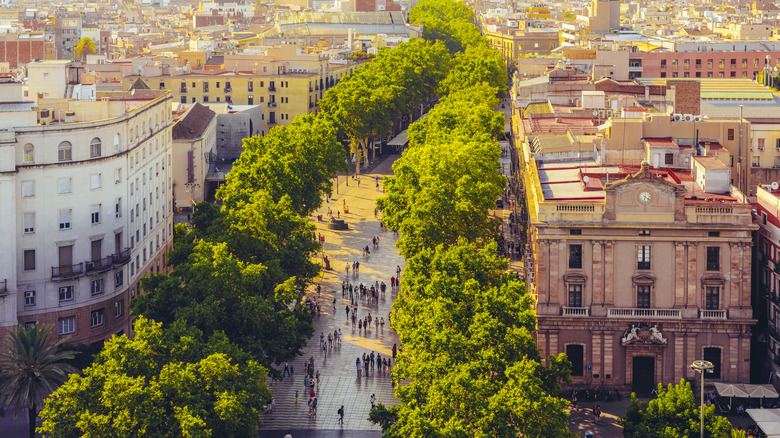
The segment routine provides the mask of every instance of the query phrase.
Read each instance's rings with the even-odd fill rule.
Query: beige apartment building
[[[657,383],[671,383],[694,376],[689,364],[698,359],[710,360],[716,367],[706,378],[718,382],[748,382],[750,375],[750,335],[754,323],[751,304],[751,253],[753,225],[750,205],[740,191],[730,184],[732,169],[713,156],[691,156],[688,167],[654,168],[646,159],[640,166],[619,164],[601,165],[590,159],[559,161],[532,156],[525,150],[525,187],[529,219],[529,256],[527,260],[527,285],[537,299],[537,343],[544,356],[566,353],[571,361],[574,386],[604,386],[648,394]],[[671,157],[675,163],[685,155],[680,147]]]

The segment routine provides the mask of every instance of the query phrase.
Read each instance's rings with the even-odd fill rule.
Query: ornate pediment
[[[668,342],[656,325],[649,326],[648,324],[643,323],[639,325],[632,324],[630,328],[625,331],[620,343],[624,346],[635,344],[649,344],[664,345]]]
[[[686,216],[684,212],[685,188],[680,184],[675,183],[674,175],[668,176],[660,176],[651,171],[647,162],[643,162],[641,168],[636,172],[609,184],[605,188],[605,210],[604,219],[612,221],[629,222],[633,223],[642,222],[668,223],[685,220]]]

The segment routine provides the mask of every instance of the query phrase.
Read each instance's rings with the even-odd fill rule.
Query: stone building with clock
[[[577,386],[612,387],[648,394],[657,383],[670,383],[694,376],[689,364],[701,358],[715,363],[715,371],[707,376],[708,381],[750,382],[751,326],[755,324],[751,304],[751,264],[753,223],[750,203],[731,183],[730,168],[714,156],[691,156],[690,168],[652,168],[646,160],[641,166],[604,166],[596,160],[560,161],[546,160],[524,152],[525,187],[529,220],[529,256],[526,263],[528,288],[537,298],[538,329],[535,337],[544,357],[565,352],[571,361],[573,381]]]

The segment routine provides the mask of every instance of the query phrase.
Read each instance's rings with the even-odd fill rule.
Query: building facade
[[[751,298],[751,261],[752,231],[751,206],[730,183],[730,170],[715,157],[695,157],[692,171],[651,169],[647,161],[640,167],[600,166],[593,162],[562,162],[526,160],[526,194],[530,219],[528,279],[529,290],[537,297],[537,342],[544,355],[566,353],[571,361],[574,384],[585,386],[599,385],[649,393],[656,384],[678,382],[682,378],[694,378],[690,365],[697,358],[712,361],[716,368],[707,380],[730,382],[749,382],[752,315]]]
[[[156,92],[103,95],[99,100],[47,99],[15,105],[4,104],[4,129],[0,143],[0,191],[4,207],[0,213],[4,238],[2,244],[3,263],[0,274],[5,291],[0,331],[21,324],[51,324],[60,336],[70,336],[73,343],[94,343],[131,330],[127,309],[143,274],[165,270],[164,254],[171,242],[172,230],[171,126],[170,93]],[[15,91],[3,95],[5,102],[21,101],[21,84],[8,83],[3,86]],[[33,114],[24,124],[19,113],[29,113]]]
[[[756,244],[754,261],[755,265],[755,274],[754,283],[756,310],[759,331],[763,334],[758,338],[766,341],[767,367],[771,372],[770,377],[777,387],[780,381],[780,316],[780,193],[770,185],[758,185],[756,200],[754,207],[756,211],[755,222],[759,225],[755,240]]]

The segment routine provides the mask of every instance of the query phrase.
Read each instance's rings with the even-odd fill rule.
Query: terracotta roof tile
[[[172,136],[174,140],[181,139],[195,139],[201,137],[213,119],[217,114],[208,108],[196,102],[180,120],[176,123],[172,129]]]

